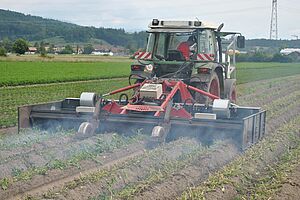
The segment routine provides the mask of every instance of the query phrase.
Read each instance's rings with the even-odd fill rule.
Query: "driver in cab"
[[[177,46],[177,50],[180,51],[185,59],[186,60],[190,60],[191,55],[192,56],[195,51],[196,44],[196,40],[195,36],[190,36],[187,41],[182,42]]]

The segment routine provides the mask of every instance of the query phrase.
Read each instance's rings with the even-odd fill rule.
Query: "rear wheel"
[[[237,97],[236,84],[236,80],[234,79],[227,79],[225,83],[225,94],[226,98],[228,98],[232,103],[236,103],[237,101]]]
[[[196,87],[202,90],[210,93],[219,97],[220,97],[220,83],[218,75],[217,76],[216,72],[213,72],[211,75],[209,82],[203,83],[199,83]],[[213,101],[209,98],[201,94],[197,93],[195,93],[195,100],[200,103],[206,104],[211,102]]]
[[[232,103],[236,103],[237,99],[236,89],[236,85],[233,85],[230,92],[230,96],[229,96]]]

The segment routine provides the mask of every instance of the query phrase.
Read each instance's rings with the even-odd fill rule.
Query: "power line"
[[[272,0],[272,12],[271,17],[270,34],[270,39],[274,39],[277,40],[278,38],[278,15],[277,4],[277,0]]]

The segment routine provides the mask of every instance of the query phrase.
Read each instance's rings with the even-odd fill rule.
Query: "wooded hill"
[[[112,45],[116,45],[120,46],[137,48],[145,45],[146,32],[128,33],[123,29],[104,28],[100,28],[80,26],[75,24],[58,21],[59,20],[48,19],[36,16],[27,15],[20,13],[12,11],[4,10],[0,9],[0,40],[6,37],[14,41],[17,38],[23,38],[30,41],[39,41],[51,38],[59,37],[66,43],[87,43],[92,40],[95,39],[101,40],[108,43]]]
[[[145,31],[133,33],[127,33],[124,29],[102,28],[81,26],[74,24],[51,19],[48,19],[36,16],[27,15],[17,12],[0,9],[0,40],[7,38],[14,40],[17,38],[23,38],[30,41],[39,41],[46,40],[51,42],[51,39],[59,39],[59,43],[63,45],[65,43],[94,43],[91,41],[102,41],[111,45],[122,46],[131,49],[143,48],[145,45],[147,35]],[[256,39],[246,40],[247,50],[257,47],[275,48],[277,52],[279,48],[294,47],[300,47],[300,40],[278,40]]]

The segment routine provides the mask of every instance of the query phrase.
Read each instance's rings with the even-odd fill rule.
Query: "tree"
[[[12,52],[12,48],[13,44],[11,40],[8,38],[4,38],[2,42],[2,46],[6,51],[7,52]]]
[[[25,53],[28,49],[28,42],[25,40],[21,38],[20,38],[16,40],[13,45],[13,49],[15,53],[21,54],[25,54]]]
[[[54,44],[52,44],[49,46],[48,53],[55,53],[54,48],[55,48]]]
[[[285,56],[279,53],[275,54],[274,53],[272,60],[270,61],[275,62],[282,62],[283,63],[292,62],[292,58],[291,58],[287,56]]]
[[[0,47],[0,56],[7,56],[6,53],[6,49],[4,47]]]
[[[45,48],[45,44],[42,40],[40,43],[39,52],[42,57],[46,56],[47,53]]]
[[[94,50],[93,46],[91,45],[93,44],[89,44],[85,46],[84,45],[84,49],[83,54],[91,54]]]
[[[64,49],[59,53],[64,54],[70,54],[74,53],[73,50],[73,49],[70,45],[66,45]]]

